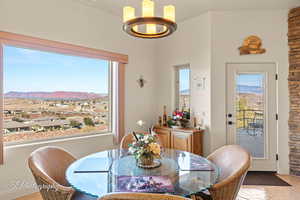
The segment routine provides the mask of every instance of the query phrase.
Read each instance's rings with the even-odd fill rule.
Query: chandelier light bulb
[[[168,6],[164,6],[164,18],[170,20],[174,22],[176,21],[175,18],[175,6],[171,5],[166,5]]]
[[[153,1],[151,0],[143,0],[142,5],[142,16],[145,17],[154,17],[154,9],[155,5]],[[149,34],[155,34],[156,32],[156,25],[154,24],[146,24],[146,33]]]
[[[136,18],[135,13],[135,8],[134,8],[130,6],[125,6],[123,9],[123,22],[126,22],[132,19]],[[135,32],[136,31],[137,33],[138,29],[138,26],[134,26],[133,28]]]
[[[154,15],[154,2],[151,0],[143,0],[142,5],[142,16],[145,17],[153,17]]]
[[[127,21],[135,18],[135,8],[128,6],[127,6],[123,8],[123,22],[126,22]]]

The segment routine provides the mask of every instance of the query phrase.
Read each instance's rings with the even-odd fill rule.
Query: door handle
[[[228,121],[228,125],[233,125],[234,123],[232,121]]]

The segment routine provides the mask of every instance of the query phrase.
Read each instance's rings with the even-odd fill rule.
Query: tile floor
[[[300,200],[300,177],[291,176],[285,175],[278,175],[292,186],[291,187],[271,186],[243,186],[240,191],[237,200]]]

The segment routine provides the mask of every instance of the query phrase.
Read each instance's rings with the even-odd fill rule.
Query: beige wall
[[[212,84],[211,108],[212,112],[211,135],[211,150],[213,150],[225,144],[226,144],[225,103],[226,88],[225,87],[225,64],[229,62],[273,62],[277,64],[279,77],[278,86],[278,107],[279,121],[278,132],[279,134],[278,139],[279,143],[278,147],[279,157],[279,173],[285,174],[289,173],[288,168],[288,112],[289,108],[288,97],[288,85],[287,81],[288,73],[288,57],[287,34],[287,10],[275,10],[271,11],[266,10],[262,11],[252,11],[218,12],[212,12]],[[238,50],[245,38],[250,35],[256,35],[262,38],[264,48],[268,51],[261,55],[254,55],[240,56]]]
[[[209,138],[210,120],[210,79],[211,57],[211,17],[209,13],[207,13],[200,16],[178,24],[179,28],[173,35],[167,38],[158,40],[156,42],[156,61],[158,69],[158,84],[159,82],[157,98],[158,100],[157,110],[158,116],[162,114],[163,105],[167,105],[168,111],[170,114],[175,108],[175,103],[174,99],[175,93],[175,76],[174,65],[190,64],[191,72],[191,110],[195,115],[204,119],[204,123],[207,128],[204,138],[204,153],[207,155],[210,151],[210,136]],[[201,90],[197,89],[194,79],[197,79],[206,77],[206,90]]]
[[[112,16],[96,9],[78,4],[71,0],[0,0],[0,30],[53,40],[121,53],[129,55],[129,63],[126,67],[126,111],[125,116],[126,130],[128,131],[136,128],[135,122],[141,119],[145,120],[149,126],[155,118],[153,111],[156,107],[156,103],[153,99],[156,93],[156,73],[154,65],[154,45],[152,41],[137,39],[130,37],[124,33],[121,28],[122,23],[121,18]],[[6,189],[7,185],[12,184],[17,180],[23,180],[24,178],[32,180],[31,176],[28,172],[28,168],[25,162],[31,151],[40,146],[39,145],[11,148],[6,150],[5,157],[5,165],[0,167],[0,199],[9,200],[26,193],[30,193],[32,190],[21,189],[16,191],[10,191]],[[83,139],[75,143],[74,142],[66,141],[59,143],[49,143],[52,145],[59,145],[66,148],[71,152],[79,156],[85,155],[99,150],[112,145],[112,141],[111,137],[95,137],[97,138]],[[137,80],[142,74],[147,81],[143,89],[138,87]]]
[[[226,144],[226,112],[225,97],[226,93],[225,70],[226,63],[231,62],[273,62],[277,64],[279,76],[278,89],[279,137],[278,141],[279,163],[278,167],[279,173],[288,174],[288,111],[289,107],[288,98],[288,86],[287,82],[288,70],[287,22],[287,10],[267,10],[257,11],[254,10],[250,11],[244,11],[210,12],[203,14],[198,17],[179,23],[179,31],[170,37],[157,42],[157,53],[156,62],[159,69],[159,98],[158,107],[160,112],[162,105],[172,105],[174,79],[171,66],[179,64],[190,63],[192,70],[192,76],[207,76],[208,82],[207,90],[199,93],[192,87],[192,105],[193,111],[202,113],[209,131],[206,132],[204,144],[206,154]],[[263,46],[267,49],[267,53],[262,55],[254,55],[240,56],[238,50],[245,38],[252,34],[260,36],[263,41]]]

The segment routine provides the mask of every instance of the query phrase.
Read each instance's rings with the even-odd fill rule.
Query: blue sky
[[[188,69],[180,69],[179,71],[180,87],[180,91],[181,91],[185,90],[190,89],[190,74],[189,76],[190,70]]]
[[[256,86],[260,86],[260,88],[263,84],[264,76],[263,74],[238,74],[237,79],[237,84],[240,85]]]
[[[15,91],[23,92],[36,91],[44,91],[48,92],[57,91],[74,91],[83,92],[106,93],[108,92],[108,75],[109,71],[108,62],[103,60],[86,58],[46,52],[26,49],[9,46],[4,46],[4,92]]]

